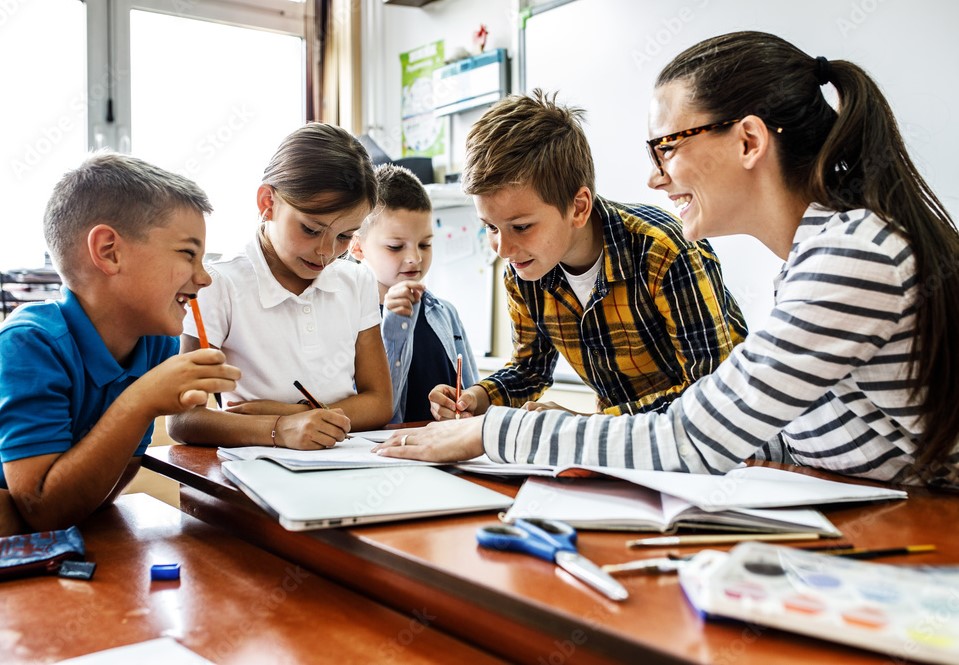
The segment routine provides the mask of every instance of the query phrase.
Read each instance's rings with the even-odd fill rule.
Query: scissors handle
[[[526,519],[516,519],[513,523],[516,527],[520,528],[541,539],[550,543],[559,551],[576,551],[577,531],[564,522],[554,520],[534,518]]]
[[[515,526],[499,525],[483,527],[477,530],[477,543],[485,548],[503,551],[513,551],[532,555],[550,562],[555,561],[556,548],[538,538],[531,537],[529,533]]]
[[[483,547],[505,551],[514,551],[528,554],[555,563],[557,551],[575,551],[576,531],[564,523],[550,520],[532,519],[518,519],[511,525],[497,525],[480,528],[477,532],[478,543]]]

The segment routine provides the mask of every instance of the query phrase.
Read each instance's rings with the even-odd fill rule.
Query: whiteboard
[[[433,261],[424,281],[434,295],[450,302],[457,310],[474,354],[477,358],[490,355],[492,351],[493,330],[494,256],[489,247],[484,225],[480,223],[470,197],[463,195],[458,184],[450,185],[426,185],[433,204]]]
[[[559,92],[559,101],[586,109],[586,129],[596,165],[598,194],[622,202],[646,202],[673,209],[665,194],[646,188],[650,167],[645,148],[648,109],[656,74],[679,52],[705,38],[737,30],[761,30],[781,36],[813,56],[851,60],[869,72],[884,91],[896,115],[913,160],[954,218],[959,212],[959,122],[959,87],[954,83],[959,66],[959,3],[943,0],[806,0],[793,3],[746,0],[667,2],[652,0],[574,0],[535,7],[520,34],[520,79],[527,92],[537,87]],[[722,260],[725,281],[742,308],[751,329],[759,328],[772,306],[772,281],[782,262],[751,237],[737,236],[710,240]]]

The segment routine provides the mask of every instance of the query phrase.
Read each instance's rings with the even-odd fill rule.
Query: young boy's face
[[[570,266],[570,257],[576,253],[575,243],[578,226],[575,217],[575,206],[564,215],[556,207],[545,203],[530,185],[506,187],[490,194],[473,195],[473,199],[480,221],[485,224],[490,244],[497,255],[509,262],[521,279],[528,281],[538,280],[560,263]]]
[[[409,280],[418,281],[423,279],[431,266],[433,233],[431,212],[427,211],[414,211],[402,209],[384,209],[376,218],[372,226],[363,237],[356,240],[353,254],[372,269],[381,287],[387,289],[400,282]]]
[[[213,281],[202,265],[205,242],[205,221],[202,214],[192,209],[184,208],[172,213],[167,225],[154,227],[143,241],[126,241],[124,245],[126,256],[121,272],[125,279],[121,287],[127,295],[125,319],[128,333],[133,337],[148,335],[162,335],[177,336],[181,334],[190,295],[195,295],[199,289],[209,285]]]

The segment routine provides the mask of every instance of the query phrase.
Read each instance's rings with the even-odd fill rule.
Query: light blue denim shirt
[[[414,304],[412,316],[402,316],[385,309],[381,332],[389,363],[393,392],[394,411],[391,423],[403,423],[408,383],[408,376],[412,361],[415,324],[421,306],[425,307],[426,321],[439,339],[450,361],[455,367],[457,355],[463,354],[462,383],[464,389],[478,382],[478,373],[475,359],[462,323],[454,306],[450,303],[436,297],[428,291],[424,291],[421,302]]]

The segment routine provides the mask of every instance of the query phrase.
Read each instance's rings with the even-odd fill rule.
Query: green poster
[[[445,153],[445,119],[433,116],[433,71],[444,65],[444,49],[442,40],[423,46],[400,55],[402,88],[401,105],[402,156],[435,156]]]

